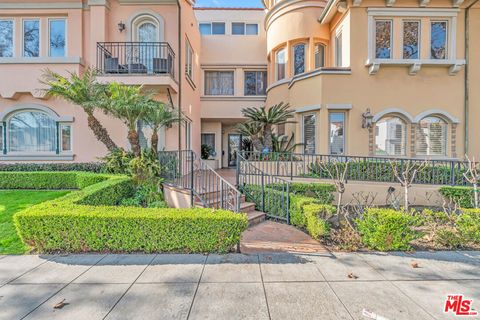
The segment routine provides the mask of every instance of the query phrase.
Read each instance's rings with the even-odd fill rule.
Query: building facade
[[[480,0],[264,0],[265,9],[215,8],[195,8],[192,0],[114,0],[16,1],[0,0],[0,161],[87,162],[96,160],[108,152],[88,128],[86,115],[80,107],[45,95],[39,79],[46,68],[62,74],[81,73],[88,67],[98,69],[101,82],[116,81],[131,85],[140,85],[155,92],[158,98],[181,108],[187,122],[180,127],[174,125],[161,133],[160,148],[167,150],[192,149],[199,153],[201,144],[210,145],[212,162],[218,167],[234,166],[237,152],[244,138],[235,131],[235,125],[244,121],[240,110],[245,107],[271,106],[281,102],[288,103],[295,112],[295,123],[276,128],[277,134],[295,135],[298,152],[343,155],[408,157],[456,159],[469,155],[480,156],[477,122],[480,116]],[[99,112],[97,116],[118,145],[128,149],[127,130],[122,123]],[[139,124],[144,143],[148,144],[149,129]]]

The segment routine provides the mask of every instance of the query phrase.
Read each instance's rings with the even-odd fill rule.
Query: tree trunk
[[[476,181],[473,185],[474,193],[474,205],[477,210],[478,207],[478,188],[477,183]]]
[[[107,131],[93,114],[93,112],[87,112],[87,120],[89,128],[92,130],[94,134],[97,139],[98,140],[103,143],[110,152],[116,150],[114,149],[118,149],[118,147],[113,141],[110,137]]]
[[[156,155],[158,152],[158,143],[159,139],[158,134],[158,130],[156,129],[154,129],[152,133],[151,140],[151,147],[152,149],[155,153]]]
[[[132,151],[135,156],[136,157],[140,156],[141,150],[138,132],[135,130],[129,130],[128,135],[127,137],[131,146]]]
[[[262,151],[262,144],[258,136],[251,136],[251,139],[254,149],[260,152]]]
[[[404,188],[404,208],[405,212],[409,213],[409,186],[406,184]]]
[[[272,141],[272,129],[271,125],[266,125],[264,129],[263,136],[264,134],[264,147],[267,147],[271,153],[272,151],[273,144]]]

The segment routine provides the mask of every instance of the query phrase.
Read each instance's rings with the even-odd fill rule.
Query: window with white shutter
[[[314,154],[316,150],[315,146],[316,126],[316,115],[314,114],[309,114],[311,115],[307,115],[303,116],[303,135],[304,153],[307,154]]]
[[[433,156],[447,156],[447,129],[448,125],[444,120],[437,117],[426,117],[419,122],[417,130],[416,139],[416,155]]]
[[[406,156],[406,136],[407,132],[406,128],[406,124],[401,118],[395,117],[384,117],[375,124],[375,154],[382,156]]]

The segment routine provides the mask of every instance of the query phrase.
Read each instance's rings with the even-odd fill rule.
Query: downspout
[[[464,127],[465,143],[465,155],[468,155],[469,151],[469,111],[470,97],[469,92],[470,88],[469,77],[469,68],[470,70],[469,62],[470,34],[469,30],[470,24],[470,9],[480,0],[476,0],[466,8],[465,15],[464,24],[465,32],[465,67],[464,78],[465,98],[464,107],[465,123]]]
[[[179,86],[178,99],[178,146],[179,158],[181,157],[182,141],[181,137],[182,137],[181,133],[182,129],[182,70],[181,72],[182,64],[182,39],[181,16],[181,0],[177,0],[178,12],[178,70],[178,82]]]

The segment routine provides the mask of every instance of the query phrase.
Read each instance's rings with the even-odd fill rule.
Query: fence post
[[[455,165],[454,161],[451,161],[451,186],[455,186]]]
[[[292,182],[293,180],[293,153],[291,153],[290,156],[290,165],[291,177]]]
[[[236,187],[239,188],[239,178],[241,167],[241,161],[240,157],[242,156],[242,152],[238,152],[240,153],[237,153],[236,166]]]
[[[194,207],[194,162],[193,151],[188,152],[190,153],[190,187],[191,195],[190,193],[191,201],[191,206]]]
[[[262,212],[265,212],[265,193],[264,176],[264,172],[262,171],[261,175],[261,179],[262,195]]]
[[[287,199],[286,203],[287,217],[287,224],[290,225],[290,213],[289,208],[290,204],[289,191],[289,183],[287,183]]]

